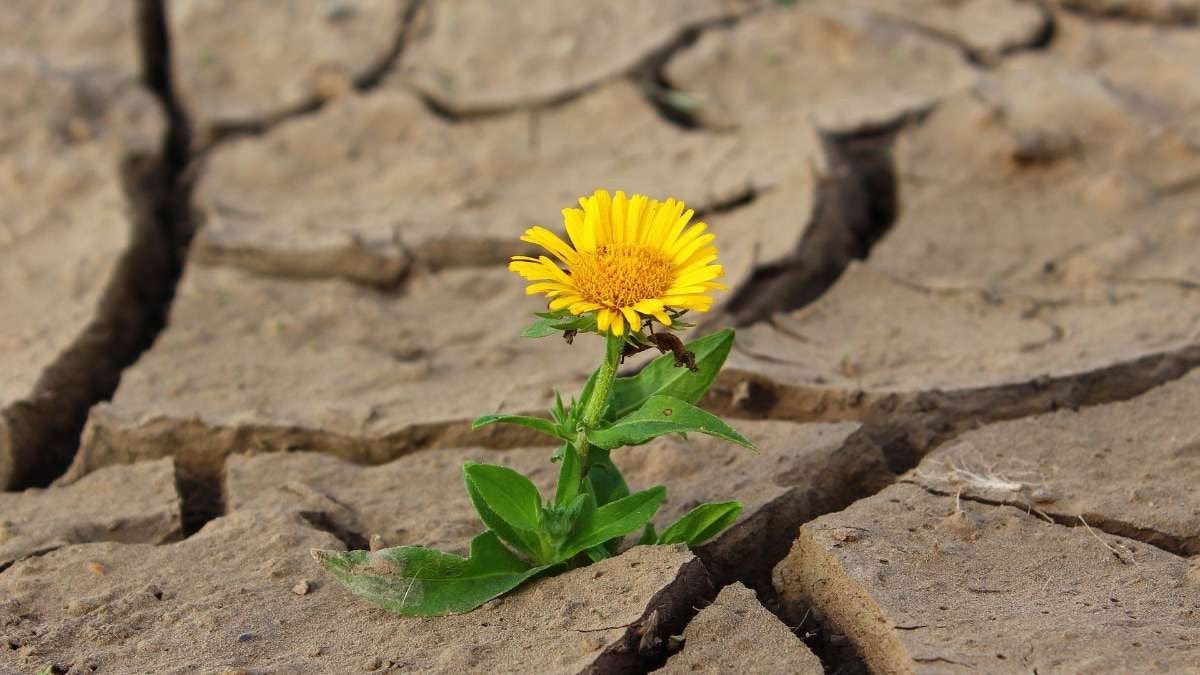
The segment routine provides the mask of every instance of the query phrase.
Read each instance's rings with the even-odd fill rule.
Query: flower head
[[[532,283],[526,289],[527,294],[545,293],[551,311],[566,309],[574,315],[595,311],[598,331],[620,335],[640,329],[644,316],[651,316],[667,327],[673,322],[668,310],[708,311],[714,301],[709,292],[727,288],[714,280],[722,276],[722,266],[713,264],[719,254],[705,223],[688,224],[695,212],[673,198],[662,202],[636,194],[628,198],[621,190],[611,197],[606,190],[597,190],[593,195],[579,198],[580,208],[567,208],[562,211],[570,245],[548,229],[538,226],[528,229],[520,239],[548,250],[559,262],[547,257],[513,256],[508,268]]]

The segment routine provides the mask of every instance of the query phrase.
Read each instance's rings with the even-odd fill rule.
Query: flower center
[[[585,300],[613,308],[630,307],[643,300],[662,297],[674,281],[674,265],[659,252],[638,245],[620,244],[609,244],[597,248],[593,253],[581,255],[572,265],[571,274],[574,282]]]

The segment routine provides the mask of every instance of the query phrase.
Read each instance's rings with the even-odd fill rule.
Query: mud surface
[[[0,594],[0,672],[329,673],[413,670],[451,672],[1184,672],[1200,661],[1200,370],[1200,6],[1188,0],[849,0],[538,3],[424,0],[353,2],[19,2],[0,16],[0,446]],[[514,428],[468,429],[485,412],[537,413],[581,385],[599,358],[597,340],[516,337],[538,303],[503,266],[529,225],[558,226],[560,209],[599,186],[683,198],[716,233],[730,291],[691,334],[737,326],[737,345],[704,407],[724,413],[763,450],[757,455],[706,438],[664,439],[614,454],[633,487],[669,486],[660,528],[702,501],[740,499],[746,508],[730,530],[698,549],[633,547],[601,564],[538,581],[469,615],[435,620],[400,619],[360,602],[322,574],[308,549],[422,544],[461,552],[479,528],[460,482],[464,460],[495,462],[525,471],[547,493],[557,473],[542,439]]]

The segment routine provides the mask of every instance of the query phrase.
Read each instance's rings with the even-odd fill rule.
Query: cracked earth
[[[1200,69],[1200,4],[1191,0],[603,0],[588,3],[401,0],[250,3],[231,0],[10,0],[0,12],[0,370],[0,673],[695,672],[745,673],[1200,672]],[[478,529],[458,473],[466,459],[514,466],[545,488],[555,479],[538,438],[509,428],[468,429],[475,414],[544,410],[555,387],[579,387],[597,358],[586,344],[527,344],[515,336],[536,303],[501,263],[525,249],[515,237],[531,224],[557,225],[559,208],[599,186],[686,198],[717,232],[730,290],[695,331],[737,326],[735,351],[704,405],[727,416],[764,451],[757,457],[707,438],[667,438],[614,455],[632,485],[669,484],[664,522],[709,499],[740,499],[746,507],[737,524],[701,548],[637,547],[599,564],[531,584],[468,615],[432,620],[393,617],[330,583],[306,550],[421,544],[462,552]]]

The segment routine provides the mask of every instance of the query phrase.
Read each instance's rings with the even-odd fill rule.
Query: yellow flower
[[[709,311],[713,302],[710,291],[728,289],[714,280],[724,275],[721,265],[713,264],[719,254],[705,223],[688,224],[695,212],[673,198],[662,202],[636,194],[629,198],[620,190],[612,198],[606,190],[597,190],[592,196],[579,198],[580,208],[567,208],[562,211],[570,245],[548,229],[538,226],[528,229],[521,240],[543,247],[567,268],[565,272],[551,257],[513,256],[508,268],[530,282],[526,294],[545,293],[551,311],[567,308],[574,316],[595,310],[599,332],[623,335],[627,325],[632,332],[640,329],[644,316],[651,316],[667,327],[672,323],[667,309]]]

